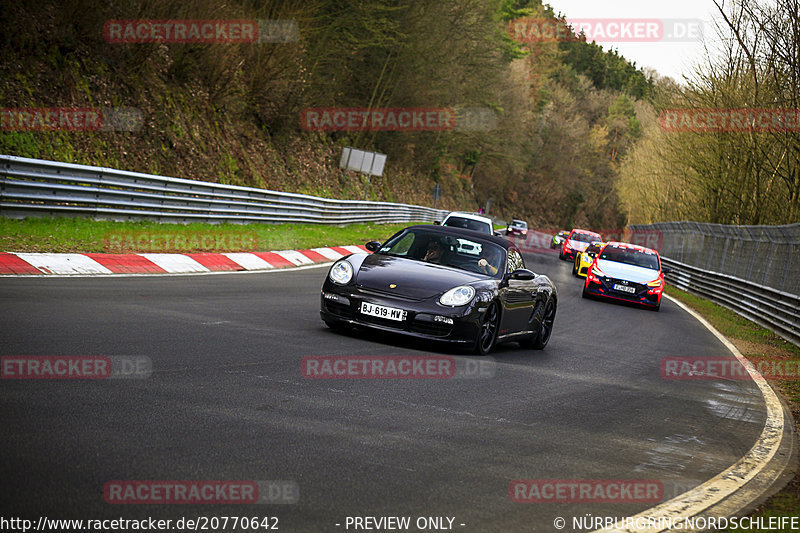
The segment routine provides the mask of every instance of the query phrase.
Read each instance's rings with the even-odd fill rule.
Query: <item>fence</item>
[[[657,242],[664,264],[674,269],[667,277],[667,281],[684,290],[698,294],[735,311],[741,315],[777,333],[800,347],[800,224],[777,226],[735,226],[690,222],[668,222],[648,225],[630,225],[631,241],[646,235],[650,240]]]
[[[442,219],[448,212],[427,207],[394,203],[328,199],[305,195],[160,176],[96,167],[0,155],[0,216],[17,218],[35,216],[78,216],[98,219],[127,220],[149,219],[164,222],[254,223],[267,222],[318,223],[322,224],[431,222]]]

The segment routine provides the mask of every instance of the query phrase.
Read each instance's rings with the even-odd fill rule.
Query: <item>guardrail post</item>
[[[784,261],[782,274],[781,277],[781,281],[780,290],[785,290],[785,288],[787,277],[788,268],[793,256],[794,248],[794,243],[788,243],[789,251]]]

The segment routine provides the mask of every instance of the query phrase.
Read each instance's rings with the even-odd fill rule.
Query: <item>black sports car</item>
[[[463,229],[420,224],[402,230],[382,244],[374,241],[365,245],[373,254],[357,253],[339,260],[332,265],[322,287],[320,315],[329,327],[361,326],[428,339],[457,343],[480,354],[487,354],[500,342],[517,341],[524,347],[543,349],[549,341],[557,308],[557,291],[552,281],[545,275],[538,275],[526,269],[520,251],[506,239]]]

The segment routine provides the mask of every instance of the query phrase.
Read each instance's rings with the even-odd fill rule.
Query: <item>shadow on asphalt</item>
[[[331,335],[347,337],[367,342],[377,343],[384,346],[442,354],[473,357],[477,359],[483,357],[474,353],[469,349],[441,341],[434,341],[409,337],[404,335],[372,330],[368,328],[345,328],[333,330],[322,325],[319,329]],[[509,342],[495,346],[489,356],[499,360],[505,360],[510,357],[509,362],[520,360],[530,359],[538,354],[544,354],[548,349],[541,350],[523,349],[515,342]]]

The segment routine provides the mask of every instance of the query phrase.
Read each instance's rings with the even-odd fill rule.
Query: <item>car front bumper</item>
[[[585,290],[587,295],[606,298],[621,301],[638,304],[650,307],[655,307],[659,305],[661,296],[660,293],[650,293],[647,285],[616,279],[606,277],[602,278],[593,277],[599,282],[594,282],[590,279],[586,281]],[[614,284],[626,283],[635,289],[635,292],[629,293],[614,289]]]
[[[441,305],[434,301],[427,300],[419,301],[398,298],[351,286],[341,287],[326,282],[321,292],[320,317],[326,322],[351,326],[359,326],[419,338],[466,345],[475,343],[480,329],[480,319],[485,309],[477,306],[478,295],[469,305],[454,308]],[[406,318],[402,321],[376,317],[361,312],[362,302],[399,309],[406,311]]]

